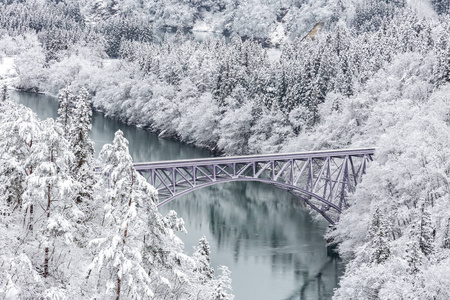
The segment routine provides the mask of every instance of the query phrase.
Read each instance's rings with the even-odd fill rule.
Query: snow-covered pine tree
[[[230,274],[231,274],[229,270],[226,266],[219,266],[219,270],[221,274],[217,280],[217,283],[211,299],[216,300],[234,300],[234,295],[230,293],[232,292],[231,283],[231,279]]]
[[[94,152],[94,146],[89,134],[92,127],[91,122],[92,111],[88,91],[83,87],[76,98],[76,105],[73,111],[71,134],[71,141],[73,152],[75,156],[75,162],[72,170],[75,178],[80,184],[80,188],[76,199],[77,203],[85,202],[85,204],[91,202],[94,182],[93,166]]]
[[[23,200],[23,195],[26,184],[26,177],[32,174],[37,163],[38,157],[32,154],[41,133],[41,127],[34,114],[30,109],[10,102],[5,109],[4,114],[0,115],[0,150],[2,154],[0,157],[0,167],[1,197],[5,197],[11,209],[22,208]],[[26,207],[24,214],[24,224],[27,214],[29,217],[29,225],[33,226],[34,207],[32,203],[30,206]]]
[[[99,184],[107,189],[106,198],[98,200],[106,202],[104,219],[105,225],[103,232],[99,233],[102,237],[93,240],[89,243],[100,249],[89,267],[88,279],[93,271],[98,271],[100,275],[97,287],[99,295],[117,299],[121,298],[134,299],[152,298],[154,294],[151,284],[150,274],[143,263],[144,237],[147,231],[146,222],[148,218],[149,208],[157,210],[154,201],[157,192],[149,185],[143,177],[134,170],[131,157],[128,150],[128,141],[124,138],[123,134],[119,129],[116,133],[112,144],[105,145],[100,153],[100,157],[103,163],[103,179]]]
[[[0,94],[0,105],[3,105],[8,99],[9,101],[9,95],[8,88],[6,84],[4,84],[1,89]]]
[[[61,125],[63,129],[65,138],[70,141],[70,135],[71,131],[72,121],[74,111],[75,99],[69,86],[67,86],[59,93],[58,98],[59,103],[58,114],[58,118],[57,120]]]
[[[235,79],[232,74],[232,69],[233,69],[231,61],[230,54],[226,53],[225,57],[221,58],[220,65],[214,81],[214,86],[212,91],[213,97],[217,104],[221,109],[221,111],[225,112],[224,106],[226,106],[225,100],[231,93],[234,88],[235,84],[236,84]]]
[[[181,240],[175,235],[174,230],[185,232],[184,223],[177,215],[174,211],[170,211],[164,219],[158,211],[155,203],[149,199],[146,207],[147,211],[146,231],[144,237],[144,250],[143,255],[145,267],[151,279],[153,289],[155,293],[155,298],[160,299],[168,299],[177,298],[183,295],[193,295],[194,291],[202,289],[195,272],[195,261],[183,253],[184,246]]]
[[[69,144],[67,140],[63,138],[63,131],[61,127],[51,119],[46,119],[41,126],[46,129],[39,138],[31,155],[35,157],[36,165],[32,174],[27,177],[27,182],[26,189],[24,193],[24,209],[33,205],[39,212],[35,214],[38,218],[29,222],[34,222],[33,226],[37,232],[36,237],[42,244],[44,248],[44,261],[42,267],[42,273],[45,278],[50,274],[49,266],[50,254],[55,252],[59,241],[66,245],[71,244],[75,227],[72,225],[79,220],[82,214],[78,209],[73,201],[73,192],[76,184],[72,179],[70,175],[70,166],[73,160],[73,155],[69,148]]]
[[[205,236],[204,236],[198,241],[198,246],[193,255],[194,260],[196,260],[197,266],[198,264],[197,270],[203,277],[204,275],[204,281],[210,280],[213,278],[214,272],[213,268],[211,268],[210,263],[210,246]]]
[[[440,37],[437,43],[437,59],[433,74],[435,88],[439,88],[444,85],[450,82],[450,40],[449,42],[450,34],[447,32],[443,32]]]
[[[443,248],[448,249],[450,249],[450,217],[447,221],[446,228],[444,233]]]
[[[420,233],[420,248],[423,254],[428,258],[434,251],[434,233],[435,231],[432,224],[431,215],[429,209],[429,201],[425,200],[421,203],[421,210]]]
[[[414,275],[420,272],[422,264],[422,252],[420,248],[420,238],[415,225],[412,226],[409,237],[409,242],[407,242],[406,249],[405,258],[408,265],[407,269],[410,275]]]
[[[390,254],[389,242],[388,237],[388,226],[386,222],[385,218],[379,207],[377,207],[372,219],[372,223],[369,229],[369,235],[372,240],[372,246],[373,252],[371,258],[371,262],[378,264],[385,262],[389,258]]]

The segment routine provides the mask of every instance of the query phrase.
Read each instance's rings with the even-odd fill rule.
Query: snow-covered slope
[[[17,80],[18,74],[16,68],[15,69],[14,57],[4,57],[0,56],[0,85],[6,85],[10,87],[14,85],[16,78]]]

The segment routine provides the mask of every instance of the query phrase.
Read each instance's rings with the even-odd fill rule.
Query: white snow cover
[[[282,44],[288,40],[288,36],[286,35],[286,31],[284,26],[283,23],[279,22],[276,27],[274,31],[270,34],[269,39],[270,43],[273,45],[277,45]]]
[[[15,59],[14,57],[10,57],[2,56],[0,53],[0,85],[4,85],[5,84],[9,86],[7,87],[11,87],[13,86],[16,79],[17,79],[18,75],[15,65]]]

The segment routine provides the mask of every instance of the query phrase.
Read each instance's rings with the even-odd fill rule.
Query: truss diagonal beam
[[[159,194],[160,206],[178,197],[200,188],[224,182],[243,181],[258,181],[273,185],[292,194],[303,201],[313,209],[317,211],[332,224],[336,223],[342,210],[347,207],[347,195],[353,191],[356,185],[360,183],[367,166],[375,152],[374,147],[364,149],[356,149],[273,154],[269,155],[255,155],[232,157],[222,157],[202,159],[138,163],[133,166],[138,172],[151,174],[148,178],[153,185],[157,184]]]

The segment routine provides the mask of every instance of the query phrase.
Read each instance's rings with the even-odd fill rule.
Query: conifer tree
[[[230,300],[234,299],[234,296],[230,293],[231,289],[231,283],[230,272],[226,266],[220,266],[219,269],[221,272],[221,274],[218,279],[217,282],[216,286],[211,299],[216,300]]]
[[[450,35],[447,32],[443,33],[438,42],[437,49],[437,61],[434,70],[434,84],[436,88],[440,88],[441,86],[446,84],[450,82],[450,44],[449,39]]]
[[[0,94],[0,106],[2,105],[9,100],[9,97],[8,88],[6,84],[4,84],[1,89]]]
[[[389,244],[388,239],[388,227],[385,219],[379,207],[377,207],[372,220],[372,224],[369,229],[369,235],[372,239],[372,247],[374,250],[372,254],[371,261],[377,263],[375,264],[380,264],[384,262],[389,258],[390,254]]]
[[[448,219],[447,220],[446,228],[445,230],[443,244],[443,248],[450,249],[450,218]]]
[[[193,255],[193,258],[197,261],[198,267],[197,266],[197,271],[202,274],[205,278],[204,280],[210,280],[213,278],[214,272],[210,265],[210,246],[205,236],[203,236],[199,241],[198,246]]]
[[[2,194],[7,200],[11,208],[21,208],[23,204],[23,195],[26,185],[26,177],[33,173],[39,160],[38,156],[33,154],[40,138],[41,130],[41,126],[37,120],[33,112],[28,108],[11,103],[10,107],[5,107],[5,114],[1,115],[0,132],[0,150],[4,154],[0,156],[0,179],[4,184],[1,189]],[[33,226],[34,206],[32,202],[30,205],[24,208],[24,223],[27,216],[29,216],[29,220],[28,225]]]
[[[74,97],[71,92],[70,87],[66,87],[59,93],[58,98],[59,103],[58,114],[58,118],[57,120],[61,125],[64,131],[64,135],[67,140],[70,140],[70,135],[72,123],[75,101]]]
[[[409,273],[409,274],[414,275],[418,273],[421,269],[422,261],[422,253],[420,247],[419,237],[416,226],[414,224],[411,229],[409,241],[406,246],[406,251],[405,258],[407,262],[408,266],[407,269]]]
[[[36,226],[39,231],[37,237],[44,245],[43,277],[49,276],[49,266],[50,252],[55,252],[56,243],[58,238],[62,238],[62,243],[69,244],[72,242],[73,232],[74,228],[73,223],[79,220],[81,213],[72,200],[72,194],[76,183],[74,183],[70,176],[69,169],[73,159],[73,155],[69,150],[69,144],[63,137],[63,131],[61,127],[50,118],[42,124],[43,128],[47,128],[40,137],[40,142],[36,144],[32,155],[36,157],[36,166],[32,174],[27,177],[27,184],[24,196],[24,207],[32,206],[43,211],[39,214],[35,215],[41,217],[34,221],[42,225]]]
[[[116,299],[123,298],[134,299],[151,298],[155,295],[152,290],[150,276],[143,263],[144,236],[146,231],[146,221],[148,217],[148,204],[153,202],[155,195],[155,190],[134,170],[131,157],[128,150],[128,141],[123,137],[123,133],[119,130],[115,135],[112,145],[105,145],[101,151],[100,156],[104,164],[102,186],[107,187],[107,204],[105,208],[105,220],[107,228],[106,232],[102,233],[103,237],[92,240],[91,244],[97,246],[100,250],[89,267],[88,279],[93,270],[99,270],[100,276],[100,285],[107,288],[103,291],[99,291],[100,295],[107,295]]]
[[[79,203],[82,202],[90,202],[92,199],[92,194],[94,182],[93,169],[92,162],[93,164],[94,148],[93,143],[88,132],[92,129],[91,121],[92,111],[88,92],[86,89],[82,88],[77,98],[75,109],[73,111],[71,134],[71,141],[73,150],[75,157],[75,163],[73,169],[73,173],[76,180],[81,184],[76,201]]]
[[[433,253],[434,249],[434,229],[432,225],[431,215],[429,211],[428,205],[428,201],[426,200],[422,202],[421,212],[420,235],[420,248],[423,254],[428,257]]]

